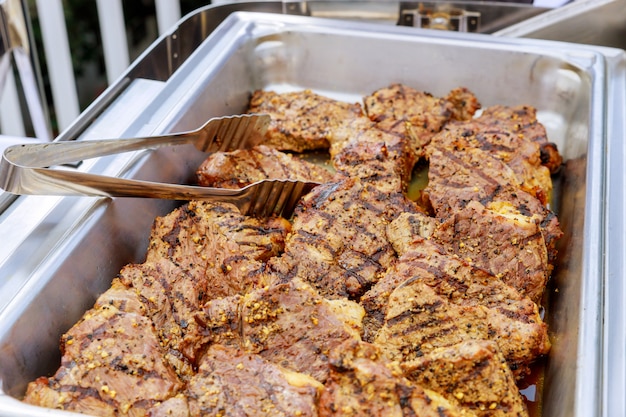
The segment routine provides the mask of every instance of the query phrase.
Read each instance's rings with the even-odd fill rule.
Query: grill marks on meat
[[[144,315],[151,320],[162,344],[167,348],[166,357],[181,377],[187,377],[193,374],[192,352],[185,352],[182,348],[181,342],[186,333],[192,330],[195,325],[191,315],[195,311],[199,309],[199,300],[203,298],[206,288],[197,285],[195,280],[187,273],[166,258],[153,263],[137,264],[129,265],[122,269],[119,277],[120,281],[137,294],[144,310]]]
[[[531,195],[511,185],[498,183],[506,178],[506,170],[481,171],[481,161],[490,161],[485,158],[474,158],[477,166],[458,169],[455,161],[451,158],[438,159],[441,153],[433,152],[429,170],[429,184],[425,191],[440,223],[433,237],[463,258],[467,258],[496,275],[531,297],[535,302],[539,302],[556,256],[555,243],[562,235],[556,216]],[[498,172],[504,173],[498,178]]]
[[[392,84],[391,86],[377,90],[369,96],[363,98],[367,116],[376,123],[376,127],[384,131],[406,136],[411,143],[411,147],[418,157],[423,156],[424,148],[430,141],[434,135],[440,131],[447,122],[453,119],[464,120],[471,118],[480,105],[474,95],[466,89],[462,88],[451,91],[447,98],[437,98],[428,93],[422,92],[402,84]]]
[[[316,417],[316,401],[322,385],[311,377],[285,369],[258,356],[235,351],[224,347],[215,346],[204,356],[198,373],[191,381],[188,387],[191,415],[219,415],[226,410],[236,415],[283,416],[298,415]],[[208,391],[207,386],[211,387]]]
[[[518,136],[539,145],[541,164],[549,169],[550,173],[555,173],[559,171],[563,161],[555,144],[548,141],[546,129],[536,118],[536,109],[529,106],[520,106],[510,107],[498,105],[489,108],[484,111],[481,120],[487,120],[488,124],[493,123],[504,129],[518,133]]]
[[[491,159],[501,161],[508,169],[505,178],[500,180],[510,183],[539,199],[544,205],[548,202],[552,189],[550,167],[542,166],[541,147],[548,144],[544,127],[537,122],[534,108],[520,106],[512,108],[500,106],[485,109],[481,116],[473,120],[460,123],[450,123],[434,138],[429,148],[447,153],[449,158],[457,157],[464,162],[465,150],[471,150],[475,161],[485,159],[489,162],[476,163],[466,161],[473,169],[491,171],[506,170],[499,166],[490,167],[497,163]],[[493,180],[498,178],[486,172]],[[559,169],[552,165],[551,169]]]
[[[508,170],[502,163],[486,157],[482,157],[476,154],[482,151],[466,151],[468,160],[472,157],[473,164],[469,165],[453,156],[449,157],[438,151],[432,151],[429,167],[429,183],[424,192],[429,205],[433,207],[436,217],[442,221],[451,218],[459,212],[464,210],[472,202],[477,202],[486,207],[492,207],[490,211],[495,214],[499,212],[511,214],[518,218],[526,217],[526,223],[531,222],[537,224],[542,235],[548,256],[549,270],[556,257],[556,242],[562,235],[557,217],[537,199],[506,181]],[[482,164],[485,160],[488,169],[490,164],[492,168],[500,165],[501,169],[486,170]]]
[[[405,362],[400,365],[403,372],[407,379],[424,387],[440,393],[453,404],[465,409],[469,409],[478,416],[490,416],[494,417],[513,416],[527,416],[527,411],[525,405],[517,391],[515,380],[504,358],[495,343],[486,341],[467,341],[451,347],[436,349],[428,354],[409,362]]]
[[[475,200],[462,209],[450,216],[441,224],[434,234],[434,238],[445,243],[449,252],[456,254],[494,273],[505,282],[527,296],[535,302],[539,304],[552,268],[548,262],[548,250],[536,216],[523,216],[507,203],[491,203],[487,208]]]
[[[556,255],[555,244],[562,234],[555,215],[545,207],[552,188],[549,168],[542,165],[541,147],[548,144],[543,127],[537,122],[534,108],[496,106],[485,110],[480,117],[472,121],[451,123],[433,138],[428,148],[429,164],[429,184],[423,192],[441,224],[432,237],[448,247],[450,251],[488,270],[539,304]]]
[[[157,325],[164,344],[182,358],[177,367],[182,374],[187,362],[194,364],[196,358],[190,334],[197,334],[194,330],[197,325],[192,315],[207,301],[214,298],[246,293],[252,289],[265,286],[262,261],[282,251],[285,237],[291,226],[284,218],[257,219],[242,216],[233,205],[193,201],[156,220],[150,240],[146,263],[139,265],[130,265],[122,271],[121,276],[125,283],[137,289],[148,307],[148,313]]]
[[[344,178],[338,181],[320,185],[304,198],[296,212],[291,235],[286,243],[285,252],[281,257],[272,259],[269,264],[277,276],[286,279],[297,277],[310,284],[324,296],[330,298],[346,297],[355,301],[378,280],[396,258],[396,254],[386,235],[386,225],[401,213],[408,211],[413,212],[418,210],[416,205],[399,192],[393,193],[383,192],[374,185],[356,178]]]
[[[458,408],[435,392],[427,390],[403,377],[402,372],[396,363],[388,362],[380,353],[376,346],[364,342],[348,341],[331,352],[330,358],[331,370],[329,380],[320,398],[319,417],[338,416],[412,416],[437,417],[474,416],[471,412]]]
[[[167,215],[157,219],[153,227],[153,232],[150,239],[147,257],[148,262],[164,258],[168,258],[185,270],[202,273],[208,269],[213,268],[224,273],[238,270],[234,265],[242,259],[257,261],[264,261],[282,252],[285,236],[289,231],[291,226],[287,220],[280,218],[257,219],[244,216],[231,204],[192,201]],[[226,295],[220,291],[213,296]],[[208,254],[215,255],[213,259],[208,259]]]
[[[190,338],[198,333],[194,315],[207,300],[245,292],[262,285],[263,261],[281,251],[290,225],[286,220],[275,218],[262,220],[244,217],[232,205],[191,202],[155,221],[145,264],[126,265],[109,291],[102,295],[94,308],[63,337],[64,357],[62,365],[54,378],[35,381],[28,390],[27,401],[37,404],[100,415],[121,415],[130,410],[137,415],[145,415],[151,406],[174,396],[183,386],[183,382],[195,374],[196,350],[188,347],[195,342]],[[78,384],[85,388],[76,389]]]
[[[167,361],[152,323],[143,314],[141,304],[134,292],[126,288],[118,281],[114,281],[112,288],[101,296],[94,307],[61,338],[62,359],[61,366],[52,378],[43,377],[29,384],[24,400],[29,403],[54,408],[97,415],[116,415],[129,414],[139,416],[145,415],[151,406],[170,397],[182,388],[183,384]]]
[[[182,395],[165,402],[152,411],[153,415],[220,416],[226,415],[243,416],[290,416],[317,417],[317,399],[323,386],[317,381],[309,376],[288,370],[276,364],[267,361],[257,355],[244,352],[220,345],[216,345],[211,347],[202,359],[197,374],[192,377]]]
[[[337,129],[331,144],[331,154],[336,170],[350,177],[357,177],[374,184],[383,191],[394,192],[405,190],[410,179],[414,165],[423,154],[425,145],[430,142],[433,135],[441,130],[445,123],[452,119],[470,117],[480,107],[476,99],[467,89],[454,89],[446,99],[435,97],[400,84],[394,84],[389,87],[378,90],[363,100],[367,115],[372,123],[368,123],[361,118],[345,122],[342,129]]]
[[[437,98],[400,84],[394,84],[389,87],[381,89],[364,98],[365,114],[361,105],[341,102],[316,94],[309,90],[281,94],[270,91],[254,91],[247,110],[251,113],[268,113],[271,117],[271,123],[267,133],[265,145],[281,150],[299,151],[329,149],[335,169],[349,176],[387,184],[388,189],[399,190],[407,186],[415,162],[423,153],[423,148],[434,134],[440,131],[444,124],[452,119],[464,120],[472,115],[480,106],[472,93],[462,88],[451,91],[447,98]]]
[[[331,152],[333,166],[338,173],[351,178],[358,178],[375,186],[382,191],[396,193],[405,190],[411,178],[412,171],[416,161],[416,157],[407,140],[402,136],[376,129],[369,120],[364,118],[350,123],[350,128],[345,131],[345,140],[334,142]]]
[[[235,347],[251,353],[255,353],[267,360],[297,372],[306,374],[323,383],[328,377],[328,353],[336,346],[347,340],[360,340],[361,324],[364,312],[358,304],[345,299],[329,300],[322,297],[308,285],[294,278],[289,283],[274,285],[263,289],[255,290],[245,295],[210,301],[196,317],[203,329],[203,341],[208,345],[216,343]]]
[[[362,297],[362,302],[367,314],[365,322],[366,338],[380,345],[391,357],[403,360],[413,358],[438,347],[450,346],[465,340],[492,340],[496,343],[516,375],[521,376],[528,372],[528,366],[539,357],[547,353],[550,347],[546,326],[542,321],[536,304],[496,277],[453,255],[448,255],[441,246],[429,239],[415,238],[407,247],[406,251],[381,280]]]
[[[275,150],[264,145],[261,145],[249,150],[238,150],[231,152],[218,152],[210,155],[201,165],[197,171],[198,183],[203,186],[226,188],[240,188],[261,180],[271,178],[287,178],[296,180],[311,181],[323,183],[331,180],[332,174],[329,170],[295,156]]]

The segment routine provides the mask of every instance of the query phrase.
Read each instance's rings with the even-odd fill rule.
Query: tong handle
[[[0,161],[0,189],[16,194],[39,195],[81,195],[119,197],[135,197],[174,199],[178,200],[199,199],[228,201],[229,196],[234,197],[243,193],[243,190],[236,190],[171,184],[109,177],[101,175],[53,169],[47,167],[120,153],[190,143],[202,151],[248,147],[253,146],[265,132],[270,120],[269,115],[257,114],[244,114],[212,118],[197,130],[158,136],[135,138],[43,143],[11,146],[5,150]]]
[[[123,139],[111,139],[80,141],[56,142],[29,144],[23,144],[7,147],[2,158],[12,164],[30,168],[42,168],[70,163],[92,158],[139,150],[190,143],[198,136],[198,132],[194,131],[161,136],[157,136]]]
[[[130,139],[77,142],[59,142],[13,146],[6,149],[0,162],[0,187],[8,192],[22,195],[96,196],[117,197],[137,197],[181,200],[198,199],[228,201],[228,197],[234,197],[241,194],[241,190],[237,190],[172,184],[112,177],[74,171],[44,168],[43,164],[58,165],[92,157],[167,145],[171,145],[171,136],[168,141],[157,139],[148,146],[145,139]],[[179,143],[188,143],[183,138]]]

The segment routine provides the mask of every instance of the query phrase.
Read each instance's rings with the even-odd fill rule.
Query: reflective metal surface
[[[567,163],[555,186],[554,205],[565,232],[551,286],[547,315],[554,347],[547,361],[542,406],[545,416],[601,416],[603,411],[605,353],[605,295],[607,280],[607,220],[618,216],[606,208],[607,188],[615,183],[614,158],[606,149],[624,150],[609,144],[608,133],[617,133],[613,118],[625,111],[624,100],[608,92],[623,87],[623,80],[613,78],[624,71],[622,51],[596,47],[389,26],[273,14],[239,13],[232,15],[188,54],[188,58],[160,80],[138,79],[139,74],[156,74],[156,69],[167,67],[171,56],[162,52],[164,38],[143,56],[115,86],[65,133],[66,138],[85,139],[109,127],[107,117],[133,110],[117,136],[156,134],[194,129],[209,117],[243,112],[251,91],[260,88],[288,91],[305,88],[339,99],[354,101],[392,82],[402,82],[441,96],[461,85],[475,92],[483,106],[527,104],[537,107],[539,120],[546,126],[550,140],[557,143]],[[90,199],[21,197],[0,218],[0,233],[15,233],[16,242],[0,248],[0,295],[0,360],[0,415],[67,415],[58,411],[40,410],[16,402],[30,380],[55,370],[58,365],[58,337],[76,321],[126,263],[142,261],[153,217],[173,209],[171,202],[119,199],[94,201]],[[104,158],[74,169],[134,178],[158,178],[171,182],[186,181],[201,161],[197,153],[162,151]],[[177,27],[194,27],[201,22],[195,14]],[[144,91],[143,82],[154,87],[138,101],[133,91]],[[36,220],[27,213],[38,205],[43,212]],[[11,226],[19,224],[29,233],[19,233]],[[610,100],[612,111],[605,112]]]
[[[626,49],[626,0],[577,0],[558,9],[552,10],[532,18],[519,21],[494,33],[497,36],[521,37],[561,41],[592,45],[607,46]]]

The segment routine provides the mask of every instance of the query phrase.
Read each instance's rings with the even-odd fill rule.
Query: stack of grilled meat
[[[474,117],[480,106],[472,93],[460,87],[441,99],[396,83],[364,98],[363,104],[344,103],[307,91],[280,94],[261,90],[252,95],[249,110],[273,116],[266,143],[253,149],[211,155],[197,171],[200,185],[237,188],[263,178],[299,178],[322,183],[302,199],[292,220],[245,218],[231,205],[192,201],[155,221],[145,262],[126,266],[96,303],[61,339],[62,364],[54,376],[39,378],[28,386],[25,402],[102,416],[524,416],[528,413],[518,385],[536,361],[550,350],[550,342],[538,308],[556,256],[555,244],[561,235],[557,219],[548,207],[552,187],[551,176],[562,162],[531,107],[491,107]],[[406,191],[417,163],[428,163],[428,184],[417,201],[407,199]],[[299,156],[302,152],[323,150],[331,155],[328,167],[314,165]]]

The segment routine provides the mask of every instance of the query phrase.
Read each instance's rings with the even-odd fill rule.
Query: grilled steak
[[[486,269],[539,304],[552,268],[548,261],[548,249],[539,225],[539,216],[525,216],[516,211],[509,203],[491,203],[486,207],[476,201],[471,201],[467,206],[449,217],[441,223],[434,233],[434,239],[445,244],[448,251],[469,260],[475,265]]]
[[[429,184],[423,192],[440,223],[433,237],[451,251],[490,271],[539,304],[556,255],[555,243],[562,234],[555,216],[545,207],[552,188],[549,168],[542,165],[541,146],[548,144],[543,127],[536,121],[534,109],[526,107],[511,108],[498,106],[487,109],[479,118],[471,121],[451,123],[433,138],[428,148],[429,163]]]
[[[465,152],[466,161],[472,158],[470,164],[462,161],[449,153],[434,151],[431,155],[429,167],[429,183],[424,191],[424,195],[428,200],[427,206],[431,206],[434,210],[436,217],[441,220],[450,218],[463,209],[472,201],[477,201],[486,206],[490,205],[496,208],[504,208],[518,217],[525,216],[529,222],[537,223],[543,237],[548,255],[549,263],[553,263],[556,255],[555,245],[557,240],[563,235],[556,215],[549,210],[537,199],[520,189],[506,182],[507,176],[507,170],[502,163],[486,157],[481,150],[471,150]],[[485,168],[490,168],[501,166],[502,170],[494,169],[489,173]],[[482,165],[486,160],[488,164]]]
[[[181,377],[186,378],[193,374],[193,356],[188,352],[183,352],[181,348],[181,338],[195,326],[191,314],[200,308],[199,299],[203,298],[205,289],[202,281],[194,279],[187,273],[168,259],[162,259],[155,262],[140,264],[132,264],[123,268],[119,276],[121,282],[134,291],[142,303],[143,314],[150,319],[161,342],[167,349],[166,357]]]
[[[285,253],[281,257],[272,259],[269,264],[279,277],[286,280],[296,277],[308,282],[325,296],[331,298],[345,297],[356,300],[378,280],[396,258],[396,254],[386,235],[386,225],[402,212],[418,210],[416,205],[399,192],[393,193],[383,192],[370,183],[362,181],[357,178],[346,178],[338,181],[320,185],[304,198],[296,212],[291,235],[286,243]]]
[[[316,401],[323,384],[308,376],[287,370],[278,365],[270,363],[256,355],[214,344],[202,359],[197,373],[189,382],[182,397],[175,397],[152,410],[152,414],[167,416],[170,410],[178,415],[203,416],[290,416],[317,417]]]
[[[540,154],[541,164],[547,167],[552,174],[558,172],[562,163],[562,157],[559,153],[556,145],[548,141],[546,129],[536,118],[536,108],[529,106],[519,106],[511,107],[499,105],[486,109],[481,116],[481,121],[485,121],[489,124],[495,123],[500,128],[518,135],[519,138],[538,144],[540,148]]]
[[[103,294],[92,309],[61,338],[62,355],[61,366],[52,378],[42,377],[29,384],[24,400],[29,403],[46,407],[98,415],[127,415],[144,416],[152,405],[168,398],[184,386],[165,357],[165,351],[161,346],[156,332],[150,320],[143,316],[140,302],[133,290],[129,290],[116,280],[110,291]]]
[[[481,170],[494,179],[498,179],[497,171],[502,171],[503,177],[499,184],[511,184],[523,190],[538,199],[546,205],[552,190],[552,182],[550,176],[550,169],[542,164],[541,146],[548,144],[543,126],[536,121],[534,108],[522,107],[513,108],[498,106],[485,109],[481,116],[473,120],[460,123],[450,123],[438,134],[434,137],[429,146],[429,153],[435,150],[445,153],[450,153],[475,169]],[[468,158],[464,158],[468,151],[472,151]],[[497,161],[501,162],[505,167],[500,166]]]
[[[347,341],[332,351],[330,357],[331,370],[329,379],[320,399],[319,410],[319,417],[336,416],[419,416],[446,417],[461,416],[470,417],[475,415],[467,410],[459,409],[435,392],[423,389],[420,385],[411,382],[403,377],[397,365],[385,360],[375,346],[363,342]]]
[[[360,179],[373,185],[380,190],[391,193],[401,192],[407,188],[416,160],[415,154],[410,147],[410,143],[402,136],[385,132],[372,126],[371,121],[363,124],[356,121],[350,124],[350,129],[346,129],[346,139],[340,142],[334,142],[331,150],[332,162],[336,171],[347,177]],[[360,130],[359,125],[363,126]]]
[[[180,374],[186,374],[185,369],[195,361],[195,349],[186,349],[183,340],[193,333],[196,324],[192,316],[207,301],[214,298],[246,293],[252,289],[264,286],[263,261],[280,252],[290,225],[286,220],[277,218],[261,220],[242,216],[233,205],[201,202],[191,202],[164,216],[156,219],[150,239],[146,262],[139,265],[129,265],[122,270],[120,277],[126,285],[134,287],[145,302],[147,313],[157,326],[162,342],[180,359],[175,363]]]
[[[236,296],[210,301],[196,318],[204,330],[203,335],[206,344],[219,343],[239,348],[247,352],[257,353],[266,360],[294,371],[307,374],[322,382],[326,380],[328,373],[328,353],[331,349],[344,341],[353,339],[360,340],[361,323],[364,310],[356,303],[346,300],[328,300],[323,298],[308,285],[294,278],[289,283],[274,285],[263,289],[255,290],[243,296]]]
[[[367,313],[366,326],[366,339],[372,338],[394,357],[411,357],[434,347],[453,345],[462,339],[494,340],[517,375],[524,375],[529,364],[548,352],[550,346],[546,326],[542,321],[537,307],[532,301],[487,272],[474,267],[465,260],[447,254],[441,246],[430,240],[416,238],[398,261],[376,285],[362,297],[362,303]],[[481,317],[482,322],[471,322]]]
[[[198,183],[203,186],[226,188],[240,188],[263,179],[289,179],[318,182],[322,183],[330,181],[332,177],[331,171],[293,155],[281,152],[263,145],[261,145],[249,150],[239,150],[231,152],[218,152],[210,155],[201,165],[197,171]]]
[[[334,130],[340,128],[346,120],[363,117],[362,105],[355,103],[345,103],[325,97],[308,90],[281,94],[270,91],[256,90],[250,100],[248,113],[265,113],[271,115],[271,121],[264,144],[277,149],[298,152],[310,150],[324,150],[329,149]]]
[[[165,216],[157,219],[153,227],[146,258],[148,262],[168,258],[185,270],[202,274],[214,269],[224,274],[233,273],[228,281],[237,281],[247,274],[236,266],[243,260],[265,261],[283,250],[285,236],[290,230],[291,225],[287,220],[280,218],[256,219],[241,215],[235,206],[229,204],[192,201],[187,204]],[[214,296],[225,295],[223,291],[217,291]],[[242,277],[234,280],[236,273],[242,273]],[[233,285],[231,282],[221,284],[227,287]],[[213,259],[208,259],[210,254]]]
[[[384,131],[391,132],[405,136],[410,140],[411,147],[417,156],[423,156],[424,148],[436,133],[438,133],[447,122],[454,118],[465,120],[471,118],[480,105],[472,93],[465,89],[452,90],[447,98],[437,98],[428,93],[422,92],[402,84],[392,84],[391,86],[377,90],[369,96],[364,98],[365,111],[370,119],[376,123],[376,127]]]
[[[406,378],[424,387],[440,393],[448,399],[451,403],[463,408],[468,408],[478,416],[503,417],[507,416],[516,417],[522,417],[528,415],[523,399],[517,388],[515,380],[504,358],[495,343],[486,341],[468,341],[454,346],[436,349],[421,357],[409,362],[399,364]]]
[[[394,84],[389,87],[378,90],[363,100],[368,114],[364,115],[362,105],[341,102],[316,94],[309,90],[281,94],[269,91],[254,91],[247,110],[251,113],[269,113],[272,119],[265,144],[276,149],[300,152],[307,150],[330,149],[331,158],[338,170],[359,178],[387,176],[394,171],[406,184],[417,158],[423,154],[424,147],[435,133],[439,132],[445,123],[452,119],[466,120],[481,106],[471,92],[462,88],[451,91],[447,98],[436,98],[401,84]],[[380,160],[374,164],[369,163],[380,158],[383,153],[388,161],[385,169],[380,170]],[[357,147],[338,156],[346,146]]]

